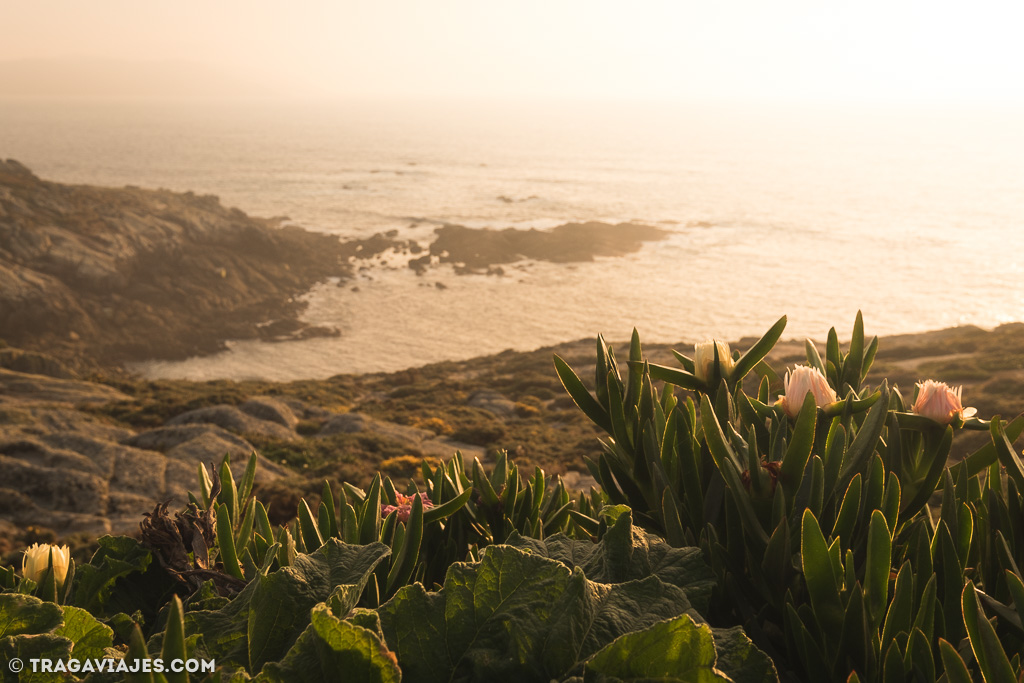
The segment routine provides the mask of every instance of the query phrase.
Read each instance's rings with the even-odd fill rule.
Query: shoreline
[[[228,451],[234,460],[261,453],[259,494],[274,506],[275,519],[293,514],[299,497],[316,498],[324,480],[365,485],[378,470],[400,481],[416,475],[422,458],[435,462],[461,451],[466,459],[491,463],[495,449],[505,449],[525,473],[539,466],[549,475],[560,475],[575,488],[586,489],[591,481],[583,459],[599,452],[598,434],[561,387],[552,363],[553,352],[563,357],[589,386],[593,382],[594,339],[585,339],[527,352],[506,351],[465,361],[448,361],[400,371],[287,382],[147,380],[116,374],[77,379],[57,360],[36,352],[0,347],[0,491],[9,504],[0,507],[0,551],[36,539],[75,537],[82,543],[108,531],[130,531],[158,499],[184,500],[185,490],[194,489],[198,463],[217,461]],[[931,379],[963,386],[963,401],[986,420],[997,414],[1008,420],[1024,412],[1024,323],[1013,323],[989,331],[968,327],[883,338],[866,384],[874,387],[885,377],[910,402],[916,382]],[[806,363],[803,342],[781,341],[767,358],[778,368]],[[986,432],[971,432],[958,439],[952,458],[959,459],[989,438]],[[647,359],[675,366],[668,344],[643,344]],[[623,345],[613,345],[619,358],[626,357]],[[737,342],[732,348],[742,351],[749,345]]]

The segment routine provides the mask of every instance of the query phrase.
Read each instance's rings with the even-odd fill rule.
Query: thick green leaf
[[[301,499],[298,508],[298,516],[302,537],[307,551],[311,552],[321,547],[324,541],[317,524],[305,499]]]
[[[885,517],[880,510],[874,510],[871,516],[868,533],[867,562],[865,572],[864,592],[870,615],[873,622],[879,621],[888,602],[888,588],[891,565],[892,539]]]
[[[392,565],[387,577],[386,590],[388,595],[392,594],[401,586],[407,583],[412,575],[419,557],[424,525],[423,503],[420,496],[414,496],[407,529],[397,553],[393,558]]]
[[[691,372],[657,364],[649,363],[648,367],[652,378],[677,386],[681,388],[694,391],[707,389],[706,385]]]
[[[471,497],[473,492],[473,488],[467,488],[456,497],[442,504],[434,506],[428,509],[424,510],[423,519],[424,525],[445,519],[464,507]]]
[[[995,447],[998,460],[1006,470],[1007,474],[1014,480],[1017,485],[1018,490],[1024,490],[1024,468],[1019,457],[1015,453],[1013,446],[1001,424],[1000,419],[997,417],[992,420],[990,428],[992,440]]]
[[[995,442],[990,440],[960,463],[950,469],[966,468],[968,476],[972,477],[986,469],[998,460]],[[1002,430],[1011,444],[1024,432],[1024,415],[1020,415],[1009,423]]]
[[[258,457],[257,453],[253,452],[250,457],[245,470],[239,482],[238,491],[240,504],[244,504],[252,491],[256,473]]]
[[[797,418],[793,433],[781,465],[781,481],[788,496],[793,496],[799,487],[813,448],[817,414],[817,408],[813,392],[809,392],[805,395],[803,404]]]
[[[176,660],[186,660],[188,656],[185,637],[183,610],[182,604],[178,596],[174,594],[170,602],[167,621],[162,644],[161,656],[164,661],[169,662]],[[184,671],[176,672],[168,671],[164,674],[169,683],[188,683],[189,679],[188,673]]]
[[[217,522],[216,526],[218,547],[220,551],[220,559],[226,573],[238,579],[244,579],[237,555],[232,532],[231,514],[226,503],[220,503],[217,508]]]
[[[768,543],[768,536],[760,522],[741,479],[737,466],[738,459],[727,442],[708,398],[705,394],[701,399],[701,421],[709,449],[723,479],[732,493],[743,522],[743,527],[758,545],[763,549]]]
[[[986,617],[978,602],[977,594],[973,584],[969,582],[965,585],[961,598],[964,622],[973,651],[986,683],[1016,683],[1016,676],[995,630]]]
[[[839,634],[842,628],[844,613],[839,594],[839,578],[836,573],[833,561],[829,556],[829,548],[813,513],[808,509],[803,515],[801,538],[801,557],[803,571],[811,601],[822,627],[829,633]]]
[[[887,419],[888,393],[887,384],[883,382],[881,399],[875,402],[857,433],[845,456],[843,466],[840,472],[839,482],[844,485],[857,473],[862,471],[873,453],[884,428]]]
[[[740,381],[768,354],[775,345],[783,332],[787,323],[787,316],[782,316],[752,347],[737,360],[730,378],[733,383]]]
[[[956,650],[946,639],[939,638],[938,642],[941,658],[947,679],[951,683],[974,683],[965,663]]]
[[[590,420],[607,432],[611,432],[611,425],[607,412],[590,393],[576,374],[566,362],[556,354],[553,359],[556,371],[563,386],[576,404]]]

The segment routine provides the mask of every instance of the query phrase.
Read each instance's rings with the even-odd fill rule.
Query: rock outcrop
[[[340,244],[336,237],[280,226],[280,220],[257,219],[221,205],[217,197],[128,187],[122,189],[65,185],[43,181],[15,160],[0,161],[0,337],[11,344],[49,353],[78,366],[115,366],[127,361],[155,358],[180,358],[219,351],[227,339],[263,338],[276,339],[336,334],[333,330],[307,327],[296,319],[304,304],[295,298],[329,276],[347,276],[354,247]]]
[[[644,242],[661,240],[669,236],[669,232],[660,228],[637,223],[612,224],[593,221],[584,223],[567,223],[548,230],[523,230],[510,228],[501,230],[478,229],[452,224],[436,229],[436,240],[430,246],[428,256],[410,263],[410,267],[419,270],[431,263],[430,255],[442,263],[452,263],[460,274],[482,272],[501,274],[500,265],[513,263],[525,259],[565,263],[593,261],[597,257],[621,256],[639,250]]]
[[[89,409],[114,401],[131,401],[131,397],[103,384],[36,375],[0,369],[0,531],[33,526],[49,529],[62,537],[77,533],[91,538],[106,533],[135,533],[143,512],[151,510],[158,502],[171,501],[173,508],[187,503],[187,491],[196,490],[199,464],[216,464],[228,453],[236,463],[245,463],[254,449],[241,433],[271,433],[280,438],[296,438],[294,432],[276,421],[263,419],[224,405],[184,413],[172,424],[140,432],[111,424]],[[260,457],[256,481],[269,482],[291,473],[274,463]]]

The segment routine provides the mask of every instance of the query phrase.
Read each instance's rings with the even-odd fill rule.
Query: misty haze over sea
[[[1024,138],[1018,110],[999,113],[939,110],[693,108],[681,105],[405,104],[298,106],[0,101],[0,156],[22,161],[41,177],[59,182],[170,188],[212,195],[255,216],[285,216],[305,228],[351,238],[392,230],[427,247],[436,228],[449,222],[475,228],[550,228],[572,221],[638,222],[670,230],[670,236],[630,254],[577,264],[530,262],[504,266],[504,275],[456,275],[448,265],[417,275],[400,254],[389,254],[343,284],[327,283],[310,292],[306,321],[339,327],[341,337],[275,344],[238,342],[227,352],[206,358],[148,364],[138,369],[157,377],[288,379],[387,370],[514,349],[525,350],[600,333],[624,340],[635,325],[646,341],[694,341],[712,335],[730,340],[761,333],[783,313],[790,315],[785,337],[823,338],[832,324],[846,337],[857,309],[863,309],[869,334],[890,334],[969,324],[989,327],[1024,318]]]

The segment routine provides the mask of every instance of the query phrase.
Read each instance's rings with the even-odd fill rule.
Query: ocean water
[[[322,377],[345,372],[389,371],[445,359],[462,359],[512,348],[524,350],[602,333],[609,339],[626,339],[635,326],[646,341],[691,343],[709,336],[731,339],[760,334],[784,313],[790,317],[784,337],[823,339],[833,324],[845,338],[860,308],[869,334],[912,332],[964,324],[988,327],[1024,319],[1024,139],[1020,111],[712,107],[672,105],[384,103],[351,105],[219,105],[0,101],[0,156],[18,159],[44,178],[65,182],[156,187],[211,193],[253,215],[282,216],[309,229],[355,238],[391,229],[427,245],[437,225],[450,222],[478,228],[549,228],[570,221],[642,221],[672,231],[669,237],[628,255],[575,264],[526,262],[505,268],[506,276],[458,275],[445,266],[418,277],[396,257],[375,262],[348,283],[326,282],[308,293],[307,321],[339,327],[341,337],[275,344],[235,341],[225,353],[182,361],[141,363],[136,369],[151,377],[288,379]]]

